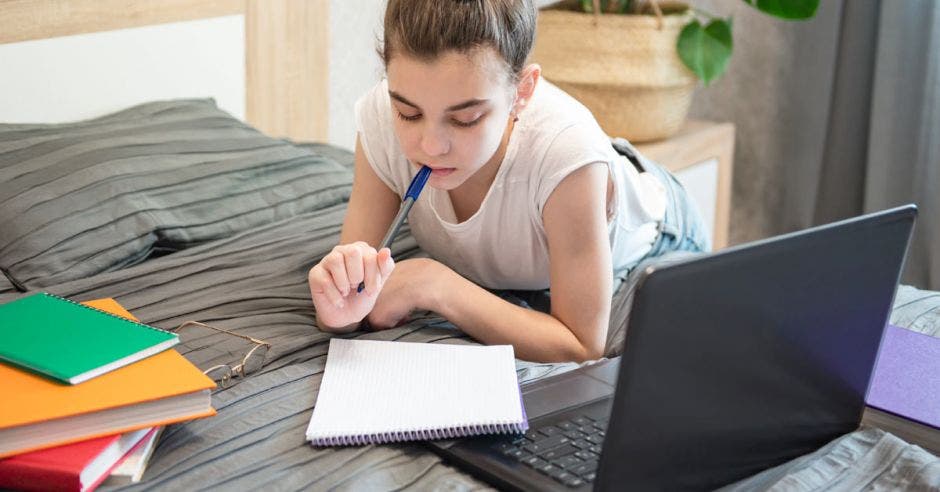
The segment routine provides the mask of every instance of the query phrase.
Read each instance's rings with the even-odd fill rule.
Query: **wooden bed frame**
[[[245,109],[247,122],[269,135],[304,141],[326,141],[328,125],[329,4],[327,0],[0,0],[0,44],[42,39],[71,35],[241,14],[245,16],[245,95]]]

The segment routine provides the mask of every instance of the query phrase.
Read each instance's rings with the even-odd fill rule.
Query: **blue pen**
[[[432,169],[427,166],[423,166],[418,172],[412,180],[401,204],[400,208],[380,246],[379,250],[390,246],[399,229],[406,219],[411,208],[421,192],[427,181]],[[365,286],[362,281],[357,288],[357,293],[361,293]]]

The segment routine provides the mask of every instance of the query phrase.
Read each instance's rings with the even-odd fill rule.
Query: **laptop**
[[[531,429],[523,435],[499,435],[427,443],[446,461],[502,489],[519,490],[705,490],[729,484],[812,451],[859,426],[876,356],[892,304],[915,219],[917,207],[909,205],[723,250],[665,266],[648,268],[639,282],[627,327],[622,356],[528,384],[522,390]]]

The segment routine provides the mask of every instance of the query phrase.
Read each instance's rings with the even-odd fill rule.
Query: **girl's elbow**
[[[604,357],[605,347],[603,344],[584,344],[579,346],[569,359],[574,362],[581,363],[596,360]]]
[[[336,327],[327,325],[328,324],[322,323],[318,318],[317,323],[317,328],[322,332],[334,334],[345,334],[354,331],[359,327],[359,323],[354,323],[349,325]]]

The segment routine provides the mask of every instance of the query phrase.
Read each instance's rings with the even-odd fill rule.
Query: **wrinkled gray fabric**
[[[217,416],[167,427],[141,483],[123,488],[173,490],[472,490],[487,488],[485,484],[449,466],[417,444],[320,449],[309,446],[304,436],[320,384],[330,335],[317,331],[306,281],[306,271],[336,243],[346,203],[326,204],[281,220],[273,220],[222,239],[198,245],[122,269],[48,286],[45,290],[80,301],[112,296],[143,321],[167,329],[192,318],[272,343],[264,369],[213,394]],[[863,431],[851,434],[811,455],[751,478],[744,489],[814,490],[846,484],[877,483],[883,488],[936,484],[936,458],[893,439]],[[401,327],[378,332],[358,332],[343,336],[368,339],[439,343],[476,343],[432,313],[421,313]],[[940,294],[902,287],[892,319],[934,334],[938,328]],[[614,295],[608,353],[617,354],[634,289],[646,265],[639,266],[620,286]],[[576,368],[576,364],[537,364],[516,361],[521,383]],[[518,304],[547,309],[549,296],[543,292],[506,292],[499,295]],[[421,254],[407,229],[403,229],[392,248],[397,259]],[[822,474],[812,470],[826,469],[836,455],[853,475],[836,473]],[[8,288],[0,291],[0,303],[21,296]],[[231,340],[218,334],[220,347]],[[670,256],[657,261],[672,262],[680,256]],[[351,182],[347,166],[344,187]]]
[[[197,319],[271,342],[273,346],[263,371],[214,394],[213,403],[219,412],[218,416],[169,427],[162,438],[142,483],[128,489],[189,489],[354,490],[474,490],[486,485],[444,463],[417,444],[328,449],[314,449],[303,439],[324,367],[329,336],[313,328],[314,315],[306,283],[306,269],[334,245],[344,209],[338,205],[207,245],[195,247],[133,267],[51,287],[52,292],[80,300],[112,296],[145,321],[167,329],[187,319]],[[347,336],[359,338],[439,343],[474,343],[437,316],[423,314],[403,327],[372,333],[358,332]],[[931,480],[933,456],[911,452],[903,468],[860,465],[853,473],[871,475],[871,479],[900,485],[912,480]],[[896,319],[935,320],[940,299],[934,294],[905,287],[899,294]],[[534,364],[518,361],[519,380],[526,381],[574,368],[575,364]],[[618,290],[614,300],[616,319],[622,318],[634,285],[628,280]],[[869,440],[853,438],[844,445],[856,450],[846,460],[866,452],[887,453]],[[398,257],[417,254],[414,241],[405,230],[392,248]],[[771,477],[753,482],[748,490],[775,486],[782,478]],[[835,476],[821,479],[823,484],[834,485]],[[0,296],[0,303],[13,299],[10,294]],[[811,461],[829,460],[822,453]]]
[[[0,264],[5,278],[34,289],[122,268],[269,223],[345,201],[348,197],[348,172],[333,159],[264,135],[216,107],[212,99],[152,102],[92,120],[61,124],[0,124]]]

